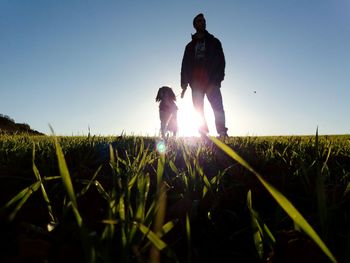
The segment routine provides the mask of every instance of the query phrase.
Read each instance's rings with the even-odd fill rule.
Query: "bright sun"
[[[198,129],[200,123],[200,119],[197,112],[194,110],[191,97],[188,93],[185,97],[186,98],[182,99],[181,98],[177,99],[178,113],[177,118],[178,116],[178,135],[181,136],[199,136]],[[208,107],[207,103],[205,103],[205,114],[207,122],[209,126],[209,130],[211,130],[210,124],[213,122],[212,117],[207,111]]]

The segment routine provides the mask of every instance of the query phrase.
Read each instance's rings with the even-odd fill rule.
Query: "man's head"
[[[193,24],[194,28],[198,31],[202,31],[206,30],[206,21],[203,14],[201,13],[197,15],[193,20]]]

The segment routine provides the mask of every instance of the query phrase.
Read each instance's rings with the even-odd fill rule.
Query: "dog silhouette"
[[[176,97],[173,91],[170,87],[166,86],[162,86],[164,87],[159,88],[156,98],[156,102],[160,102],[159,105],[159,114],[161,127],[160,129],[161,137],[166,140],[166,133],[170,131],[175,138],[178,129],[177,120],[177,112],[178,108],[175,102],[176,102]]]

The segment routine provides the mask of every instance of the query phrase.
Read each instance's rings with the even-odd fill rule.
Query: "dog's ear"
[[[171,100],[176,101],[176,96],[172,89],[169,87],[167,87],[167,91],[168,95],[169,96]]]
[[[159,88],[158,91],[156,98],[156,102],[158,102],[162,100],[163,94],[162,88]]]

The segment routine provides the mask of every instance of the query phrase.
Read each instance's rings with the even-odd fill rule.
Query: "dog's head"
[[[168,99],[169,100],[176,101],[176,96],[171,88],[167,86],[162,86],[164,87],[159,88],[156,98],[156,102],[157,102]]]

